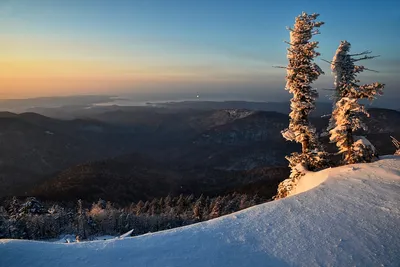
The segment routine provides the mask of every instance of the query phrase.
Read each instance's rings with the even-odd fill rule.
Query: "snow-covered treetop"
[[[331,69],[335,76],[335,80],[334,83],[335,87],[339,86],[343,76],[352,66],[344,66],[344,62],[348,62],[347,57],[349,57],[348,53],[350,50],[351,44],[346,41],[342,41],[337,50],[331,64]],[[341,69],[343,68],[347,69],[345,70]]]
[[[302,14],[296,17],[295,22],[294,28],[288,28],[291,32],[299,34],[296,36],[298,37],[302,36],[305,37],[305,41],[308,41],[312,37],[311,35],[315,34],[319,34],[318,30],[313,28],[318,28],[324,24],[324,22],[318,22],[314,21],[319,17],[319,14],[315,13],[311,14],[310,15],[305,12],[302,12]]]
[[[349,54],[351,47],[351,43],[342,40],[331,63],[331,69],[335,76],[336,98],[339,97],[346,97],[362,99],[367,99],[371,101],[378,95],[381,95],[385,84],[378,83],[374,83],[362,85],[358,85],[359,81],[357,78],[357,74],[370,69],[368,69],[363,66],[353,64],[358,61],[370,59],[377,57],[378,56],[370,56],[371,51],[366,51],[356,54]]]
[[[318,42],[314,41],[310,41],[314,34],[319,34],[319,32],[316,28],[324,24],[324,22],[317,22],[315,21],[320,14],[315,14],[309,15],[303,12],[302,14],[297,17],[293,28],[288,28],[290,32],[290,47],[288,50],[287,58],[290,60],[287,69],[287,81],[286,88],[291,93],[295,93],[304,86],[307,86],[318,78],[323,72],[316,64],[312,62],[314,58],[320,55],[320,54],[314,50],[318,47]],[[312,97],[318,97],[316,91],[312,91]]]

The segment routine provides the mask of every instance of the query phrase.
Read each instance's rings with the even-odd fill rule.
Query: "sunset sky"
[[[352,42],[353,52],[371,50],[382,57],[364,63],[367,67],[381,71],[378,73],[367,73],[362,76],[364,82],[379,81],[387,84],[386,97],[396,97],[400,82],[400,33],[400,3],[395,0],[339,1],[209,0],[19,0],[0,0],[0,98],[14,98],[82,94],[113,94],[150,92],[200,94],[243,95],[255,98],[264,94],[266,99],[278,100],[288,94],[283,90],[285,70],[273,68],[272,65],[286,65],[286,45],[282,42],[290,37],[285,27],[293,24],[295,16],[304,11],[321,13],[320,19],[326,23],[321,29],[321,35],[315,37],[320,41],[321,58],[330,60],[341,40]],[[317,61],[327,74],[317,82],[316,87],[331,87],[332,81],[328,63]]]

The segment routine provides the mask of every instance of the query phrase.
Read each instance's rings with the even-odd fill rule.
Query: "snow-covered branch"
[[[367,60],[375,58],[380,57],[379,55],[377,56],[366,56],[368,55],[364,56],[360,58],[352,58],[351,61],[354,62],[365,60]]]

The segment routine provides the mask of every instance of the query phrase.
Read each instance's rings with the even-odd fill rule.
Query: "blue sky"
[[[331,59],[341,39],[352,43],[353,52],[371,50],[382,57],[365,63],[367,67],[381,71],[377,73],[367,73],[362,76],[364,82],[376,80],[387,83],[387,95],[396,97],[400,58],[397,49],[400,45],[400,3],[394,0],[378,1],[285,1],[205,0],[201,1],[183,0],[15,0],[0,0],[0,45],[3,62],[14,62],[15,70],[7,76],[3,75],[7,87],[13,89],[0,89],[0,97],[10,95],[21,96],[78,93],[124,93],[157,92],[188,95],[195,94],[219,94],[228,98],[247,98],[283,99],[289,96],[284,90],[284,70],[274,69],[272,65],[286,65],[286,45],[282,42],[288,39],[288,31],[284,28],[293,24],[295,17],[303,11],[321,13],[320,20],[326,23],[321,29],[321,34],[314,38],[320,42],[321,59]],[[316,83],[316,87],[330,87],[332,78],[327,64],[317,60],[327,74]],[[13,80],[30,80],[27,84],[20,82],[13,88]],[[41,70],[34,78],[32,72]]]

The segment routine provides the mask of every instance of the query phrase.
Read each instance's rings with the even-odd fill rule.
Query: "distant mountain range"
[[[50,198],[86,198],[91,200],[98,197],[116,199],[117,194],[120,201],[131,201],[141,198],[159,197],[166,194],[193,193],[199,194],[205,192],[210,195],[231,190],[255,189],[261,185],[254,186],[252,169],[268,169],[268,174],[259,176],[265,186],[261,191],[272,195],[271,188],[276,189],[276,184],[287,176],[287,163],[284,156],[300,148],[297,144],[286,142],[281,136],[280,131],[288,126],[288,115],[276,112],[248,110],[244,109],[174,109],[154,107],[130,108],[107,107],[71,120],[56,119],[33,113],[18,114],[6,112],[0,113],[0,196],[35,194]],[[394,153],[389,136],[400,137],[400,112],[386,109],[370,109],[371,117],[366,120],[370,130],[365,133],[382,154]],[[314,117],[313,122],[321,132],[326,126],[328,118]],[[229,181],[230,177],[241,177],[237,180]],[[328,148],[334,152],[334,146],[329,144]],[[275,177],[271,178],[269,174],[275,172]]]
[[[38,113],[46,116],[63,119],[70,119],[95,116],[103,113],[116,111],[121,112],[150,112],[157,108],[159,113],[174,113],[191,110],[204,111],[230,109],[244,109],[254,111],[268,111],[286,114],[290,113],[290,107],[289,102],[262,102],[240,101],[179,101],[175,102],[148,102],[144,105],[138,106],[132,103],[132,106],[125,106],[113,105],[111,101],[108,105],[81,104],[54,106],[34,106],[24,109],[24,111]],[[318,117],[330,113],[332,109],[332,104],[325,102],[317,102],[317,108],[311,115]]]
[[[80,107],[85,106],[90,106],[96,103],[100,103],[112,101],[113,96],[101,95],[78,95],[76,96],[71,96],[49,97],[42,97],[23,99],[0,99],[0,106],[2,111],[10,111],[20,113],[29,111],[29,109],[42,108],[56,108],[72,106]]]

